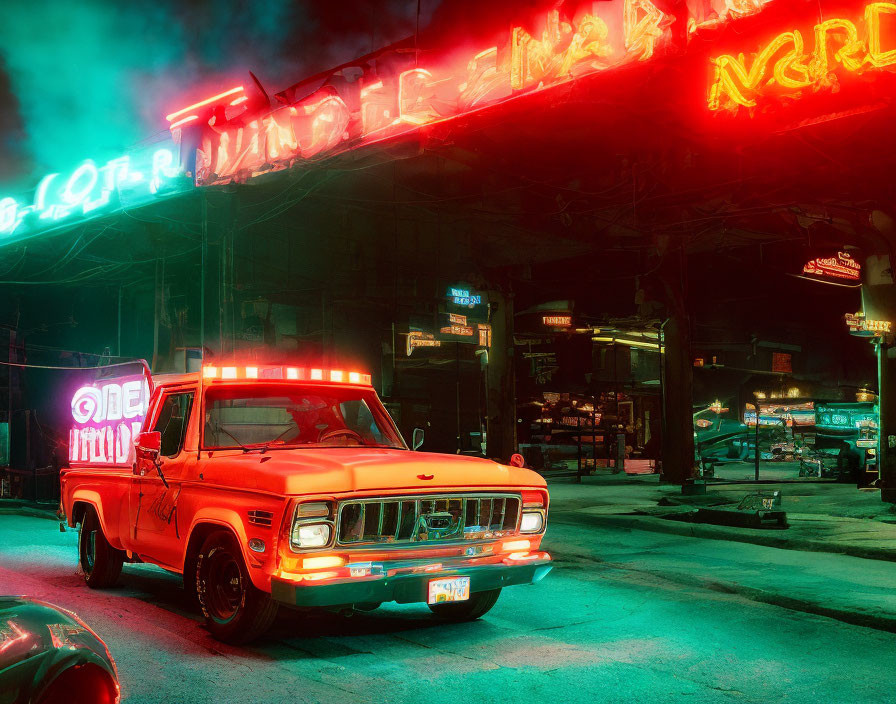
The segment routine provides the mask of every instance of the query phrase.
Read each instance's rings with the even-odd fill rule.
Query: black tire
[[[278,605],[270,595],[259,590],[252,584],[237,540],[229,530],[219,530],[210,534],[205,540],[196,559],[195,576],[196,594],[210,632],[218,640],[232,644],[243,644],[252,641],[268,630],[277,615]]]
[[[79,556],[79,563],[87,585],[92,588],[104,588],[114,586],[121,572],[124,559],[124,554],[110,545],[103,532],[96,512],[93,507],[87,507],[81,525],[78,544]]]
[[[469,600],[461,602],[434,604],[428,605],[431,611],[440,618],[455,622],[463,622],[475,620],[483,616],[495,605],[501,592],[500,588],[493,590],[471,593]]]

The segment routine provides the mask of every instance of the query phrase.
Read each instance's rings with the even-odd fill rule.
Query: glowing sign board
[[[133,207],[190,188],[174,148],[156,148],[151,150],[121,156],[101,164],[88,159],[68,173],[51,173],[42,178],[28,203],[9,197],[0,198],[0,244],[7,238],[14,235],[17,239],[55,227],[111,212],[120,207]]]
[[[433,333],[427,333],[420,331],[409,331],[407,338],[406,355],[411,356],[415,348],[426,347],[441,347],[441,340],[434,339]]]
[[[451,287],[448,292],[448,298],[456,305],[473,307],[473,306],[482,304],[482,299],[481,294],[471,294],[470,290]]]
[[[648,62],[685,48],[686,43],[673,41],[732,19],[761,12],[771,0],[692,0],[674,14],[660,9],[670,4],[644,0],[611,0],[585,4],[591,12],[567,14],[552,8],[526,28],[512,25],[470,52],[452,51],[441,57],[400,44],[293,85],[269,97],[237,86],[167,114],[171,135],[188,150],[195,150],[195,180],[200,186],[244,180],[412,130],[527,93],[636,62]],[[192,155],[184,153],[184,162],[192,163]]]
[[[867,319],[863,313],[859,312],[854,314],[846,314],[844,317],[850,332],[857,335],[871,337],[891,333],[892,331],[892,321]]]
[[[571,315],[546,315],[542,317],[542,321],[545,326],[552,327],[570,327],[572,324],[572,320]]]
[[[461,336],[473,336],[474,332],[473,328],[469,326],[455,325],[441,327],[440,332],[443,334],[447,334]]]
[[[711,60],[714,74],[708,97],[708,107],[714,111],[725,110],[736,112],[742,108],[753,108],[761,101],[772,96],[796,96],[823,90],[836,91],[839,86],[836,74],[881,70],[896,64],[896,48],[883,48],[888,43],[880,31],[883,17],[896,15],[896,3],[876,2],[865,6],[863,21],[858,24],[849,19],[831,18],[814,26],[814,46],[809,50],[801,32],[795,29],[781,33],[761,48],[749,62],[744,56],[721,55]]]
[[[141,429],[148,407],[150,391],[147,379],[143,375],[98,382],[94,385],[79,388],[72,397],[71,406],[73,424],[69,432],[69,462],[73,465],[84,464],[114,466],[125,466],[131,464],[134,442]]]
[[[804,276],[822,279],[835,279],[856,282],[861,281],[861,265],[853,259],[849,253],[839,251],[836,256],[815,258],[804,265],[802,272]]]
[[[453,313],[449,313],[449,322],[453,324],[463,325],[467,325],[467,316]]]

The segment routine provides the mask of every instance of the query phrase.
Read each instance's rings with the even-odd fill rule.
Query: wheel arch
[[[251,555],[248,550],[248,538],[242,521],[235,511],[216,509],[210,509],[205,511],[201,511],[195,516],[190,528],[183,559],[182,569],[186,586],[189,574],[204,541],[213,532],[220,529],[229,530],[237,540],[246,568],[255,587],[266,592],[271,592],[270,575],[264,573],[256,558]]]

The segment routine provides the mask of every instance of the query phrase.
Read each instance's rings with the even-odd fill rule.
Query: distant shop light
[[[593,336],[591,341],[596,342],[610,344],[619,344],[654,351],[659,351],[665,354],[665,346],[660,346],[656,343],[652,343],[638,340],[631,340],[623,338],[600,336]]]

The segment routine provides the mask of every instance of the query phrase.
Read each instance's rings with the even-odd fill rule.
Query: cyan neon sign
[[[191,181],[186,178],[175,149],[164,147],[122,156],[100,165],[88,158],[69,173],[50,173],[39,182],[31,203],[24,204],[9,196],[0,199],[0,245],[6,237],[15,235],[17,239],[38,233],[43,230],[113,211],[117,207],[142,205],[151,200],[183,191],[191,187]]]

